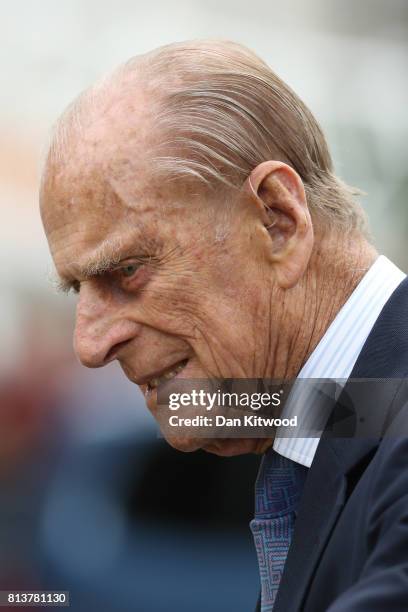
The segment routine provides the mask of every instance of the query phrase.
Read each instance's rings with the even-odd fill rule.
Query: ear
[[[270,244],[269,256],[275,272],[278,284],[285,289],[292,287],[297,284],[307,268],[311,255],[314,241],[312,220],[308,209],[304,187],[301,179],[294,169],[281,161],[266,161],[257,166],[248,177],[243,187],[251,201],[257,207],[264,224],[264,229],[268,232]]]

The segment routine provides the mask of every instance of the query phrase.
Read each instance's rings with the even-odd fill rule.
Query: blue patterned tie
[[[259,471],[255,487],[255,517],[250,523],[250,527],[253,534],[258,560],[261,583],[261,612],[271,612],[275,601],[294,529],[296,510],[307,474],[308,468],[282,456],[271,449],[264,455]]]

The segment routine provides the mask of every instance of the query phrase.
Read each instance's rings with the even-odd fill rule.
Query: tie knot
[[[264,456],[262,462],[257,479],[255,487],[255,518],[260,519],[267,519],[285,515],[296,510],[299,502],[308,470],[305,466],[299,464],[279,454],[271,448]]]

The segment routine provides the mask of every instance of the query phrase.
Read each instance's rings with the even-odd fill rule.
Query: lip
[[[159,370],[153,371],[143,377],[139,377],[129,376],[133,382],[142,387],[149,387],[149,381],[160,378],[165,375],[165,373],[173,370],[179,366],[184,363],[182,372],[188,363],[189,358],[185,358],[164,367]]]
[[[151,379],[149,374],[149,377],[145,377],[141,380],[146,381],[142,383],[137,383],[139,387],[143,394],[147,406],[152,413],[156,414],[158,407],[158,386],[150,387],[149,382]],[[187,358],[180,361],[176,362],[171,366],[165,368],[153,373],[153,377],[159,378],[164,373],[177,367],[179,364],[184,363],[184,367],[178,372],[169,380],[174,380],[184,373],[184,369],[188,366],[189,360]],[[165,384],[165,380],[159,384]]]

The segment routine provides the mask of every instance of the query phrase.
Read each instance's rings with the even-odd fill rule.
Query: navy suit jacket
[[[307,478],[298,513],[295,530],[273,612],[408,612],[408,438],[385,435],[374,438],[361,438],[333,437],[328,429],[323,434]],[[368,338],[349,378],[379,378],[406,379],[408,374],[408,278],[399,285],[385,305]],[[407,386],[402,380],[391,386],[384,385],[371,401],[391,416],[388,420],[396,431],[408,431]]]

